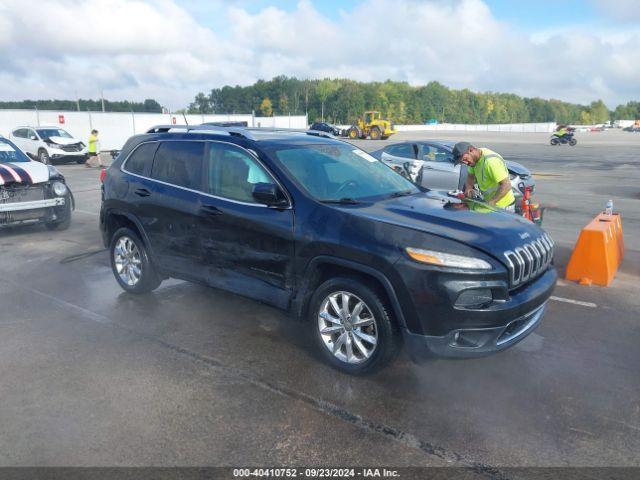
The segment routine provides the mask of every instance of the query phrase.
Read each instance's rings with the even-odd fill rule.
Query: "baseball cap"
[[[453,158],[455,162],[460,162],[461,159],[464,154],[467,153],[472,146],[470,143],[466,142],[459,142],[454,145],[452,152]]]

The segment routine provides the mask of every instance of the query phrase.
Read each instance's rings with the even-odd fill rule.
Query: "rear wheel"
[[[48,153],[45,149],[40,149],[38,152],[38,160],[42,163],[47,165],[51,163],[50,161],[50,157]]]
[[[357,128],[351,127],[348,131],[348,137],[353,140],[358,139],[359,137],[359,133]]]
[[[400,332],[385,303],[373,289],[358,280],[338,277],[327,281],[318,287],[311,300],[310,307],[310,322],[318,349],[327,362],[333,367],[349,374],[365,374],[380,370],[391,362],[396,357],[401,345]]]
[[[382,134],[380,129],[378,128],[380,127],[372,127],[370,133],[370,138],[373,140],[377,140],[381,139]]]
[[[117,281],[122,288],[128,292],[137,294],[150,292],[160,285],[161,280],[150,261],[146,248],[137,233],[130,229],[125,227],[116,231],[112,238],[110,246],[110,255],[112,270]]]

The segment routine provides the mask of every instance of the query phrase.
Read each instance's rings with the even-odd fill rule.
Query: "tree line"
[[[34,109],[45,110],[74,111],[78,110],[84,112],[88,111],[97,112],[102,111],[102,100],[82,99],[76,100],[34,100],[12,101],[0,101],[0,109]],[[111,101],[104,99],[104,108],[106,112],[135,112],[162,113],[162,107],[155,99],[147,99],[142,102],[118,101]]]
[[[474,124],[497,123],[550,122],[580,124],[594,124],[622,118],[629,119],[640,118],[640,104],[636,101],[618,107],[610,112],[602,100],[597,100],[588,105],[580,105],[553,99],[527,98],[512,94],[488,92],[478,93],[467,89],[455,90],[433,81],[423,86],[411,86],[407,83],[388,80],[384,82],[359,82],[347,79],[333,79],[301,80],[294,77],[278,76],[269,81],[259,80],[251,86],[229,86],[213,89],[207,94],[199,92],[188,108],[189,113],[216,113],[225,114],[254,112],[261,116],[284,115],[303,115],[307,113],[310,121],[323,118],[327,121],[339,124],[349,124],[366,110],[379,110],[386,117],[400,124],[419,124],[435,120],[441,123],[467,123]]]

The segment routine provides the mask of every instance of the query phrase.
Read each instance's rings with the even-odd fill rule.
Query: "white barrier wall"
[[[476,131],[503,132],[534,133],[538,132],[549,133],[554,131],[556,127],[556,123],[529,123],[507,124],[481,124],[477,125],[471,124],[453,124],[443,123],[445,124],[425,125],[395,125],[398,131]]]
[[[100,146],[101,150],[116,150],[121,149],[126,140],[133,135],[143,133],[153,126],[163,124],[174,125],[195,125],[206,122],[241,121],[246,121],[249,127],[307,129],[307,116],[292,116],[256,117],[250,114],[223,115],[177,114],[132,113],[120,112],[82,112],[72,111],[0,110],[0,135],[8,136],[17,126],[59,126],[86,143],[91,130],[96,128],[99,132]]]

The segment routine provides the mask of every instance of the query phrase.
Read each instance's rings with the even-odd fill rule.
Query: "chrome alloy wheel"
[[[118,239],[114,249],[114,262],[116,270],[122,282],[130,286],[135,286],[140,280],[142,274],[141,263],[141,257],[140,252],[134,241],[127,236],[123,236]]]
[[[375,350],[378,342],[378,331],[375,318],[366,303],[353,294],[345,291],[339,291],[330,294],[321,303],[318,316],[318,324],[319,332],[325,346],[337,359],[350,364],[359,364],[369,359]]]

